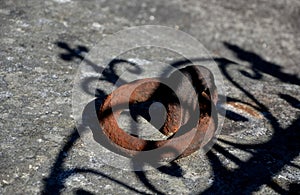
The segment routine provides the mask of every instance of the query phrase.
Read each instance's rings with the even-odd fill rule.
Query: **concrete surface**
[[[64,0],[39,1],[34,0],[20,1],[0,0],[0,131],[0,194],[170,194],[279,194],[300,193],[300,159],[299,155],[300,125],[300,48],[300,4],[299,0],[249,1],[238,0],[222,1],[198,1],[194,0],[180,1],[120,1],[92,0],[88,1]],[[104,37],[128,27],[147,24],[157,24],[167,26],[184,31],[198,39],[207,49],[213,53],[223,75],[227,94],[227,104],[219,105],[220,109],[228,110],[222,131],[217,143],[209,153],[200,155],[195,154],[155,170],[140,172],[129,172],[109,166],[102,162],[101,156],[94,156],[78,136],[72,114],[71,103],[73,80],[79,65],[85,54]]]

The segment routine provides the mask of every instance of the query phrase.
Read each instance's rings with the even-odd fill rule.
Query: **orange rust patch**
[[[249,105],[243,103],[237,102],[227,102],[227,105],[229,105],[243,112],[245,112],[250,115],[256,118],[262,119],[263,118],[262,114],[255,109]]]

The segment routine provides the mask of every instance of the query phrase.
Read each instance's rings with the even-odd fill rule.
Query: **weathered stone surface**
[[[0,14],[0,128],[0,194],[38,194],[42,192],[69,194],[91,193],[96,194],[122,194],[145,193],[184,194],[240,192],[263,194],[283,194],[289,192],[299,192],[300,178],[299,136],[300,118],[300,71],[299,28],[300,4],[298,0],[284,1],[247,1],[237,0],[229,1],[147,1],[109,1],[101,0],[81,1],[77,0],[21,1],[1,1]],[[212,51],[223,76],[229,104],[219,105],[219,109],[227,109],[227,114],[219,140],[209,153],[201,155],[201,151],[159,169],[143,172],[130,172],[114,168],[104,164],[99,156],[94,156],[73,131],[75,126],[71,105],[73,80],[80,62],[85,54],[104,37],[128,27],[145,24],[159,24],[185,31],[199,40],[208,50]],[[152,50],[147,59],[166,59],[167,52]],[[142,53],[134,56],[135,61],[145,63]],[[121,67],[116,70],[116,74],[123,72]],[[108,82],[102,89],[110,88]],[[155,66],[152,71],[159,71]]]

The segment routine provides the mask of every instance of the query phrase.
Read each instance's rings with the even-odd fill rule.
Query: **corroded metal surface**
[[[201,66],[189,66],[178,70],[171,74],[169,78],[161,80],[157,78],[148,78],[134,81],[130,83],[121,86],[107,96],[98,113],[99,122],[104,133],[111,142],[111,144],[117,147],[130,156],[135,156],[138,151],[147,151],[166,147],[174,149],[176,152],[160,155],[164,158],[173,158],[186,156],[192,153],[209,142],[214,135],[217,125],[217,119],[215,105],[217,98],[217,94],[213,76],[209,70]],[[159,129],[162,134],[169,136],[168,139],[156,141],[150,140],[146,140],[130,135],[118,126],[117,120],[122,111],[130,105],[146,102],[156,102],[160,102],[165,106],[167,113],[166,121],[163,126]]]

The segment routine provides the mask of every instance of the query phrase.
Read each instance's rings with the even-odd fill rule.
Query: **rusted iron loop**
[[[110,143],[129,156],[135,156],[140,151],[146,151],[153,150],[165,147],[169,147],[179,152],[177,154],[171,153],[161,155],[164,158],[178,158],[186,156],[194,152],[208,143],[214,135],[217,127],[217,115],[215,107],[217,100],[217,92],[212,73],[206,68],[202,66],[193,65],[178,70],[171,74],[169,78],[165,79],[153,78],[148,78],[137,80],[121,86],[108,95],[101,106],[98,112],[98,117],[101,128],[105,135],[110,141]],[[164,125],[161,127],[160,132],[170,137],[168,139],[156,141],[142,139],[129,134],[119,127],[117,121],[118,118],[126,106],[149,101],[159,101],[166,107],[167,115]],[[193,90],[196,97],[190,96]],[[185,105],[180,105],[183,101]]]

